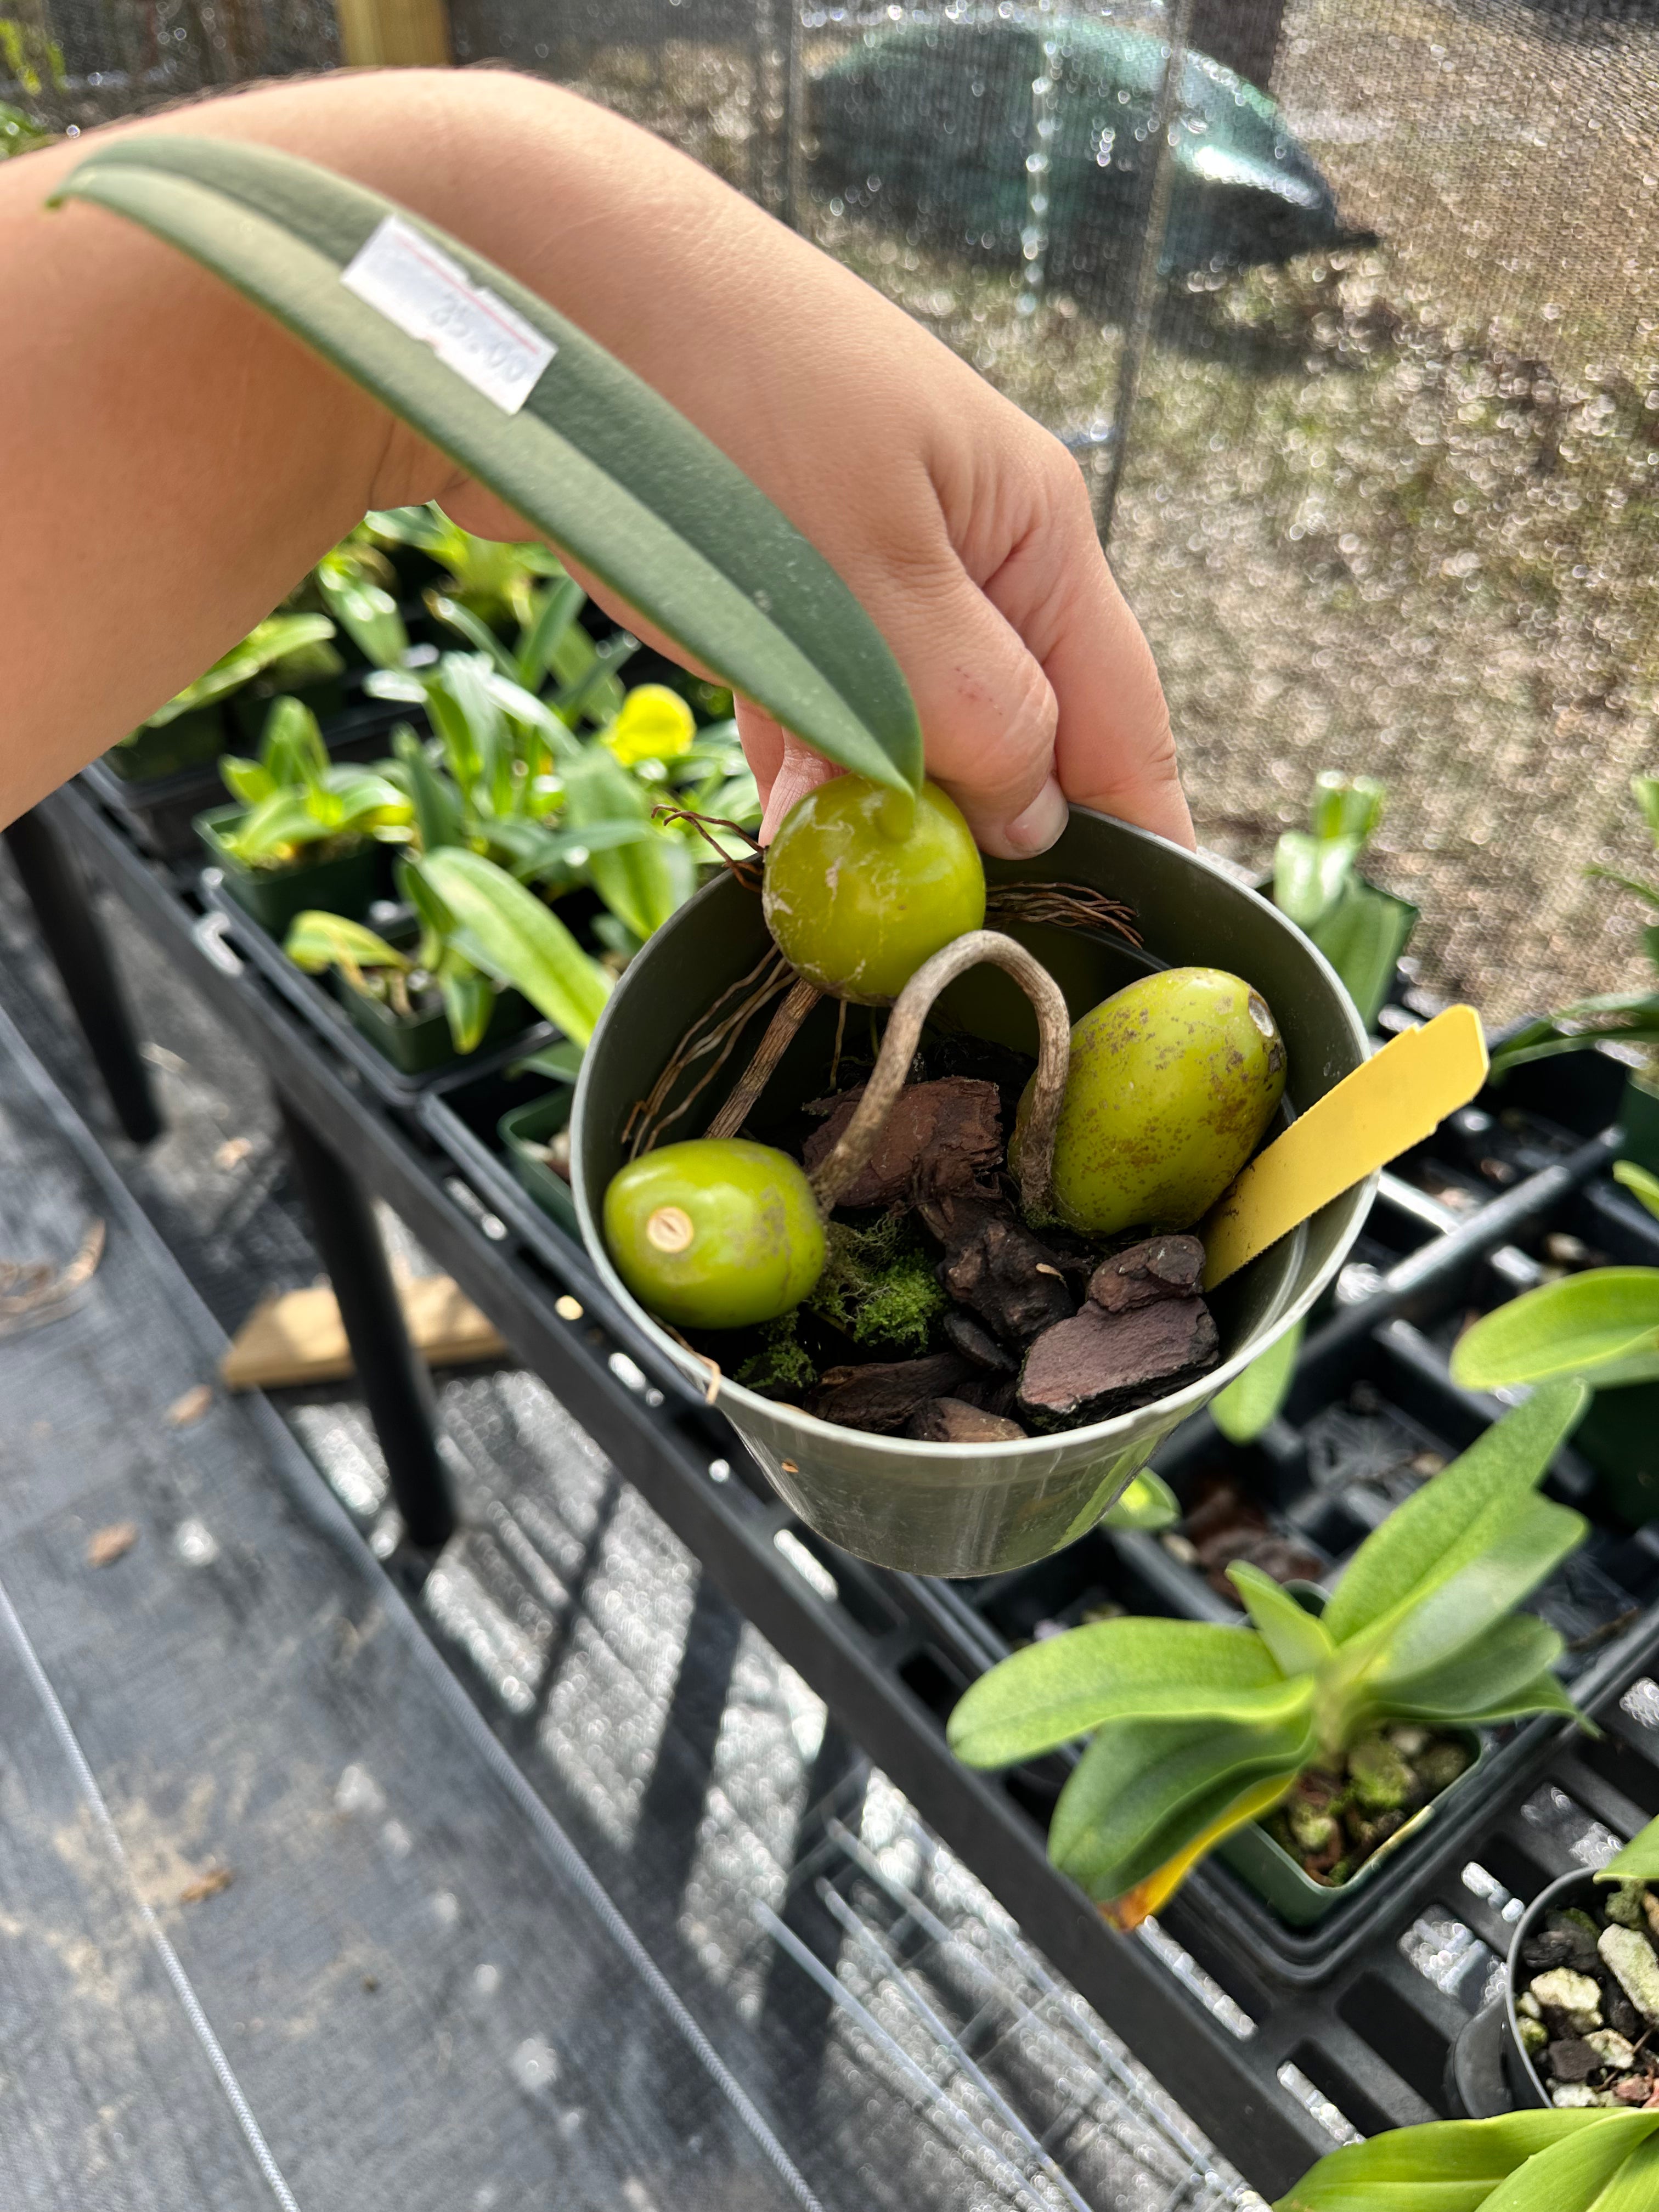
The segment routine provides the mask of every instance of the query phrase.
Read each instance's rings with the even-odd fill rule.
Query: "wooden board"
[[[240,1329],[221,1364],[221,1378],[232,1391],[349,1379],[355,1370],[333,1291],[325,1284],[262,1301]],[[416,1347],[433,1366],[451,1366],[501,1358],[507,1349],[494,1326],[447,1276],[396,1276],[400,1303]]]

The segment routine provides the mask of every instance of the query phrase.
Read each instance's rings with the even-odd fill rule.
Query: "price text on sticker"
[[[463,267],[407,222],[391,216],[382,221],[340,275],[345,288],[410,337],[432,347],[438,358],[507,414],[517,414],[557,349],[493,292],[472,282]]]

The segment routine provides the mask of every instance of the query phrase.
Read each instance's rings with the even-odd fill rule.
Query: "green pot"
[[[1620,1156],[1655,1173],[1659,1173],[1659,1097],[1633,1077],[1626,1080],[1620,1112]]]
[[[337,976],[337,988],[351,1024],[403,1073],[412,1076],[432,1073],[462,1064],[465,1056],[456,1053],[445,1013],[441,1010],[406,1019],[380,1001]],[[536,1018],[527,1003],[514,989],[499,989],[491,1018],[475,1052],[507,1042]]]
[[[1461,1736],[1475,1753],[1472,1765],[1386,1840],[1346,1882],[1334,1887],[1313,1880],[1260,1821],[1251,1821],[1217,1845],[1216,1854],[1270,1905],[1282,1921],[1297,1929],[1313,1925],[1358,1894],[1363,1893],[1400,1850],[1425,1829],[1445,1802],[1478,1772],[1489,1755],[1489,1747],[1473,1731],[1446,1731]]]
[[[222,870],[227,891],[279,944],[298,913],[314,908],[362,921],[376,895],[379,855],[374,840],[363,837],[356,849],[319,861],[301,863],[277,870],[255,870],[226,850],[221,834],[245,815],[246,809],[233,805],[212,809],[195,817],[194,828],[211,861]]]
[[[544,1211],[573,1237],[581,1235],[570,1184],[538,1156],[540,1149],[568,1124],[574,1099],[571,1086],[563,1085],[546,1096],[514,1109],[500,1119],[498,1134],[519,1182]]]
[[[270,708],[276,697],[292,696],[308,708],[322,724],[344,713],[348,697],[343,673],[298,686],[288,686],[258,678],[230,696],[226,702],[228,719],[236,739],[251,750],[256,750],[262,741]]]
[[[1639,1528],[1659,1516],[1659,1382],[1597,1390],[1572,1439],[1573,1445],[1598,1471],[1601,1495],[1611,1512],[1628,1528]]]
[[[161,726],[142,726],[122,743],[112,747],[102,756],[106,766],[125,781],[136,782],[156,781],[213,765],[227,749],[227,729],[222,705],[216,702],[184,713]]]
[[[1081,1536],[1102,1517],[1164,1439],[1308,1311],[1342,1265],[1371,1204],[1375,1177],[1344,1194],[1223,1286],[1212,1302],[1224,1356],[1215,1372],[1149,1407],[1063,1434],[981,1447],[923,1443],[837,1427],[722,1380],[718,1400],[780,1494],[818,1533],[843,1549],[894,1569],[947,1577],[994,1574],[1042,1558]],[[1077,808],[1060,843],[1032,862],[987,862],[990,883],[1085,883],[1133,905],[1150,951],[1144,955],[1115,939],[1039,925],[1013,930],[1049,969],[1076,1017],[1139,975],[1164,964],[1218,964],[1245,977],[1272,1005],[1288,1048],[1288,1100],[1303,1110],[1365,1060],[1367,1039],[1348,995],[1323,957],[1283,915],[1212,864],[1158,837]],[[573,1182],[583,1237],[609,1289],[646,1334],[701,1387],[708,1369],[636,1304],[611,1263],[599,1225],[605,1188],[623,1162],[622,1131],[635,1103],[651,1091],[690,1024],[756,966],[769,945],[758,897],[724,874],[699,892],[655,933],[623,974],[585,1056],[573,1115]],[[982,967],[957,980],[939,1003],[975,1034],[1034,1053],[1036,1024],[1026,999],[1001,971]],[[768,1086],[767,1109],[782,1111],[822,1091],[835,1036],[836,1006],[823,1001],[805,1024]],[[719,1082],[701,1096],[693,1127],[703,1128],[723,1094]],[[722,1080],[729,1089],[747,1054],[734,1054]]]

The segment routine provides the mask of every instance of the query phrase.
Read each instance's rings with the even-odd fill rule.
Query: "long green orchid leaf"
[[[481,948],[489,966],[576,1042],[588,1042],[610,993],[611,979],[544,904],[508,873],[483,857],[459,848],[446,848],[427,855],[410,871],[424,876],[460,928]]]
[[[1559,2146],[1630,2118],[1659,2124],[1659,2116],[1579,2110],[1556,2112],[1538,2109],[1484,2120],[1445,2122],[1388,2130],[1325,2155],[1274,2207],[1274,2212],[1482,2212],[1497,2190],[1532,2161]],[[1624,2130],[1625,2154],[1645,2138],[1641,2129]]]
[[[1659,2204],[1659,2132],[1649,2136],[1615,2172],[1601,2193],[1595,2198],[1589,2212],[1652,2212]]]
[[[690,852],[680,839],[659,834],[625,843],[592,842],[586,872],[608,908],[641,939],[647,939],[695,890],[695,869]],[[609,823],[633,814],[645,826],[650,823],[650,802],[637,780],[623,769],[603,745],[592,744],[564,772],[567,799],[564,818],[568,829],[578,836],[590,824]]]
[[[1450,1370],[1455,1382],[1472,1389],[1492,1389],[1579,1375],[1598,1383],[1609,1364],[1659,1349],[1659,1270],[1637,1267],[1595,1269],[1539,1286],[1476,1321],[1454,1347]]]
[[[1048,1848],[1055,1863],[1098,1902],[1118,1899],[1163,1868],[1237,1806],[1261,1807],[1264,1784],[1268,1802],[1291,1783],[1316,1747],[1305,1703],[1300,1714],[1257,1724],[1201,1719],[1136,1720],[1112,1723],[1100,1729],[1062,1791],[1051,1825]]]
[[[971,1686],[953,1711],[947,1729],[951,1748],[968,1765],[987,1768],[1007,1765],[1065,1744],[1112,1719],[1129,1715],[1174,1715],[1194,1717],[1274,1717],[1293,1706],[1303,1690],[1287,1682],[1261,1638],[1242,1627],[1130,1617],[1066,1631],[1013,1654]]]
[[[1409,942],[1419,918],[1419,908],[1354,877],[1339,899],[1311,927],[1308,933],[1334,969],[1368,1029],[1374,1027],[1382,1006],[1400,957]]]
[[[741,471],[643,382],[544,301],[462,244],[374,193],[295,157],[258,147],[185,136],[137,136],[96,146],[57,197],[90,201],[137,222],[214,270],[434,443],[698,659],[831,760],[896,789],[915,791],[922,774],[921,729],[904,681],[878,629],[835,572]],[[436,324],[398,300],[442,301],[461,333],[439,356]],[[383,300],[432,338],[416,337],[362,293]]]
[[[1346,1644],[1449,1576],[1479,1549],[1477,1524],[1501,1520],[1506,1506],[1531,1492],[1587,1401],[1582,1386],[1562,1382],[1540,1390],[1483,1434],[1458,1460],[1397,1508],[1360,1547],[1347,1568],[1323,1616],[1324,1625],[1339,1644]]]
[[[1601,2129],[1583,2130],[1539,2153],[1501,2182],[1486,2202],[1485,2212],[1591,2212],[1601,2203],[1603,2192],[1659,2124],[1659,2118],[1639,2112],[1607,2114]]]
[[[1537,1710],[1573,1711],[1571,1705],[1550,1671],[1565,1648],[1558,1632],[1532,1614],[1514,1614],[1495,1623],[1476,1639],[1462,1644],[1450,1659],[1414,1674],[1391,1677],[1376,1697],[1376,1710],[1389,1717],[1449,1724],[1486,1721]]]
[[[1429,1577],[1410,1603],[1353,1642],[1367,1650],[1363,1680],[1378,1692],[1443,1664],[1473,1644],[1517,1606],[1582,1542],[1588,1527],[1582,1515],[1535,1495],[1494,1503]]]
[[[410,964],[404,955],[366,926],[322,910],[306,910],[298,915],[290,925],[284,941],[284,950],[290,960],[307,973],[319,973],[336,963],[348,969],[384,968],[404,972]]]

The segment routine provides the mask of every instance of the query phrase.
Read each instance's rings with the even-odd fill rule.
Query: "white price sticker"
[[[432,347],[438,357],[507,414],[517,414],[556,351],[556,346],[490,290],[474,283],[460,265],[408,223],[394,216],[385,218],[341,273],[341,282],[348,289],[410,336]]]

